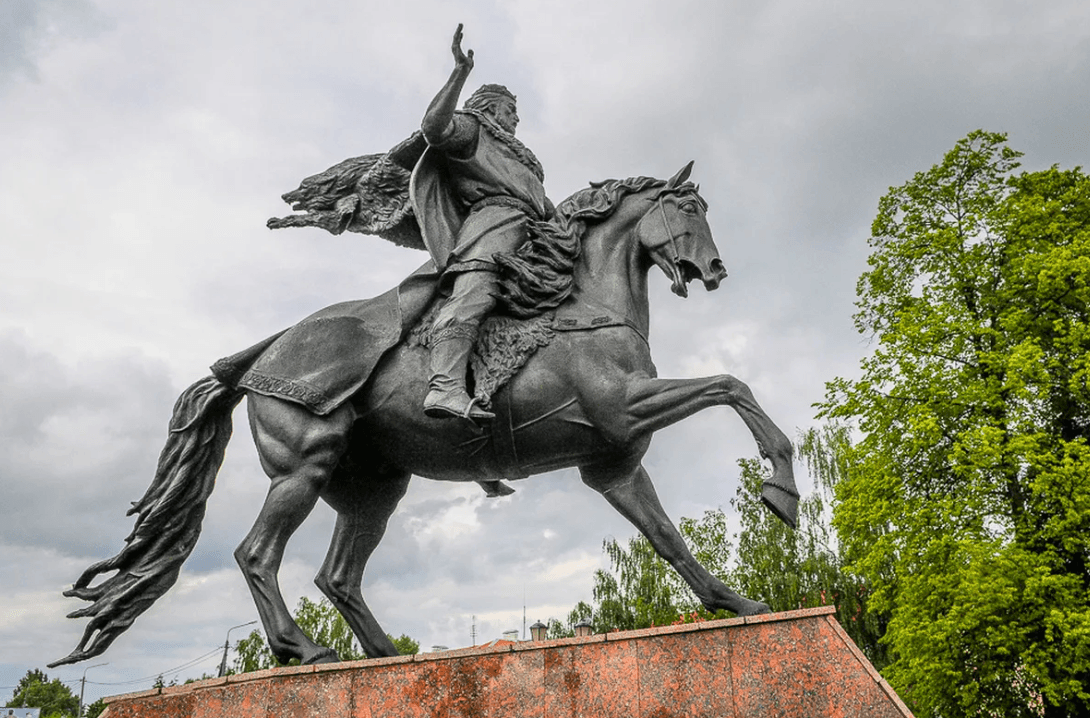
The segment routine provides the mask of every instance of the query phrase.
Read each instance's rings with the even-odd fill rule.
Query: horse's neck
[[[589,227],[583,239],[580,260],[575,269],[574,299],[602,308],[632,323],[646,338],[649,326],[647,283],[648,266],[642,264],[634,232],[637,218],[619,218],[619,222],[609,221]]]

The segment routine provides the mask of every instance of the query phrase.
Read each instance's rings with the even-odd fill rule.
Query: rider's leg
[[[745,598],[730,589],[705,569],[692,555],[681,536],[662,507],[649,476],[641,465],[637,464],[634,469],[611,466],[581,468],[583,482],[597,491],[644,535],[658,554],[671,564],[706,608],[713,611],[721,609],[729,610],[741,616],[770,612],[766,604]]]
[[[356,412],[347,404],[326,416],[318,416],[291,402],[250,393],[247,402],[251,428],[262,466],[273,483],[253,528],[234,553],[253,596],[273,653],[282,662],[296,657],[304,664],[339,660],[335,652],[314,643],[297,626],[288,611],[278,585],[278,573],[287,541],[313,508],[321,491],[325,488],[347,445],[347,438]]]
[[[496,304],[494,294],[498,285],[497,275],[493,271],[477,270],[461,272],[454,277],[452,294],[440,310],[433,325],[429,390],[424,403],[425,413],[432,418],[464,417],[475,419],[492,419],[495,415],[482,409],[470,400],[466,387],[466,378],[469,356],[475,344],[480,323]]]
[[[336,527],[327,556],[314,581],[347,621],[368,657],[395,656],[398,652],[365,603],[361,588],[363,575],[367,561],[383,536],[390,516],[407,490],[411,474],[394,471],[381,471],[373,468],[373,457],[363,457],[359,465],[366,468],[358,472],[339,470],[321,496],[338,512]]]

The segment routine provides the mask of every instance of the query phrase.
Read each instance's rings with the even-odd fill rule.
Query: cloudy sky
[[[83,604],[59,595],[88,564],[115,554],[132,525],[124,512],[150,481],[174,398],[213,362],[333,302],[381,294],[423,261],[424,255],[360,235],[334,237],[317,230],[268,231],[264,220],[288,211],[278,198],[304,178],[349,156],[384,150],[409,134],[450,71],[449,36],[460,21],[477,63],[469,85],[500,81],[519,94],[520,135],[544,163],[550,197],[559,200],[593,180],[634,175],[669,176],[691,158],[730,277],[718,291],[677,300],[656,274],[652,283],[652,345],[661,376],[691,377],[728,371],[749,383],[768,412],[789,435],[809,426],[826,380],[851,373],[868,346],[851,325],[855,279],[865,267],[869,224],[883,192],[931,164],[975,127],[1007,132],[1029,169],[1090,164],[1090,14],[1081,0],[878,3],[852,0],[538,2],[203,0],[3,0],[0,14],[0,702],[25,672],[69,653],[84,625],[63,616]],[[604,537],[628,538],[634,531],[570,471],[519,482],[514,497],[491,501],[475,487],[415,480],[365,575],[365,594],[386,630],[432,645],[469,646],[474,615],[479,642],[529,621],[563,615],[590,592]],[[218,653],[174,670],[221,647],[227,629],[257,616],[231,554],[256,516],[267,487],[241,411],[198,546],[176,586],[99,660],[50,672],[64,680],[78,679],[90,664],[88,698],[146,688],[157,673],[181,679],[216,670]],[[673,518],[727,505],[737,486],[736,460],[757,451],[739,418],[718,408],[659,433],[645,461]],[[322,504],[292,541],[280,578],[288,601],[319,595],[311,582],[327,548],[334,514]]]

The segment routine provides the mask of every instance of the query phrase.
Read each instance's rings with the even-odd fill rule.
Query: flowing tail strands
[[[176,582],[181,566],[190,554],[199,536],[207,499],[211,494],[232,430],[231,414],[244,392],[232,389],[210,376],[198,381],[183,392],[175,405],[166,444],[160,456],[155,477],[143,498],[128,511],[128,515],[137,514],[135,525],[124,547],[115,557],[90,566],[64,595],[89,601],[93,604],[69,614],[70,618],[91,617],[80,643],[70,655],[49,665],[53,667],[77,662],[99,655],[145,611]],[[99,576],[114,571],[118,573],[94,586],[89,585]]]

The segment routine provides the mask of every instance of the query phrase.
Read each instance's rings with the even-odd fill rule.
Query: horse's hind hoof
[[[301,665],[309,665],[331,663],[337,663],[341,662],[339,655],[332,649],[327,648],[306,659],[301,661]]]
[[[765,603],[742,598],[743,604],[740,609],[736,614],[737,617],[741,617],[766,614],[771,613],[771,608]]]

